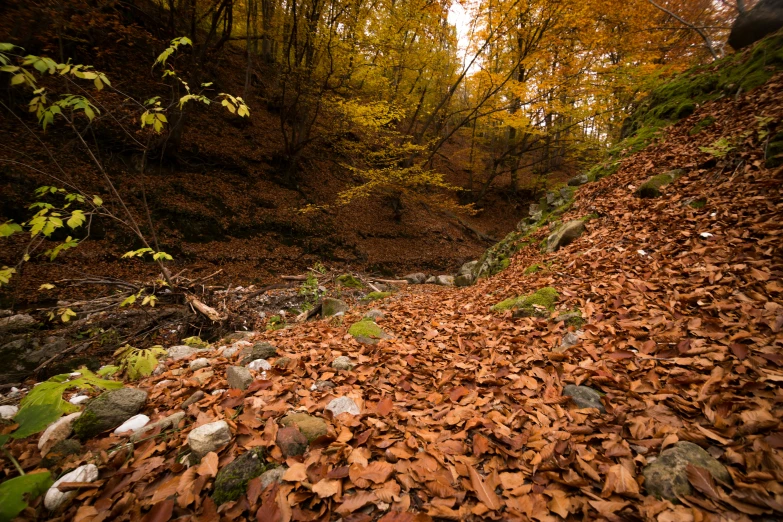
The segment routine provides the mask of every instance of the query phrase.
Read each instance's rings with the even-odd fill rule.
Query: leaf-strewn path
[[[210,395],[190,406],[181,431],[136,444],[132,449],[109,454],[124,438],[111,434],[86,442],[86,453],[70,466],[90,461],[100,465],[99,488],[85,489],[60,520],[339,520],[423,521],[432,518],[476,520],[744,520],[783,517],[783,271],[781,252],[783,224],[783,169],[764,167],[765,128],[756,116],[783,122],[780,77],[750,95],[711,103],[666,132],[663,141],[626,160],[617,174],[581,188],[566,220],[596,213],[583,236],[555,254],[540,254],[537,243],[523,249],[504,272],[467,289],[411,288],[376,304],[386,315],[377,323],[394,338],[369,346],[358,344],[346,331],[367,309],[349,311],[343,323],[318,321],[260,335],[292,360],[246,390]],[[641,472],[650,461],[679,441],[692,441],[728,467],[732,483],[721,484],[695,472],[688,474],[695,490],[676,504],[648,495]],[[215,472],[246,450],[265,445],[269,460],[295,470],[262,492],[256,480],[240,500],[217,507],[210,498]],[[214,376],[203,385],[192,379],[187,360],[172,363],[165,374],[138,383],[151,393],[143,412],[154,419],[176,412],[193,391],[226,388],[226,358],[212,360]],[[489,311],[491,304],[547,286],[555,287],[560,296],[555,315],[578,307],[586,320],[580,342],[564,352],[556,351],[568,327],[548,319],[518,318]],[[329,434],[314,441],[303,457],[285,459],[275,442],[280,418],[292,409],[306,410],[327,420]],[[221,419],[229,421],[232,443],[190,470],[178,461],[192,427]],[[656,199],[638,199],[633,190],[650,176],[676,168],[686,171]],[[570,383],[600,390],[606,413],[576,407],[561,392]],[[353,397],[363,413],[332,418],[323,407],[337,396]],[[699,149],[727,137],[735,148],[723,160]],[[37,457],[34,440],[12,447],[24,465],[33,466]],[[358,365],[351,371],[334,371],[330,362],[345,354]],[[709,114],[717,121],[693,137],[688,131]],[[332,380],[334,389],[312,389],[316,380]],[[524,276],[526,267],[540,262],[543,270]],[[707,202],[701,209],[687,204],[696,198]]]

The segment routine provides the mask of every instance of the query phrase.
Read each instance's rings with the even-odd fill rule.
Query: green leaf
[[[97,207],[98,207],[102,206],[103,202],[103,201],[99,196],[95,195],[93,197],[93,204]]]
[[[11,435],[14,439],[21,439],[45,430],[51,424],[60,418],[63,413],[55,404],[46,403],[36,404],[21,409],[14,418],[14,421],[20,425]]]
[[[40,473],[35,473],[23,475],[6,481],[0,484],[0,520],[5,522],[14,518],[28,506],[28,502],[45,493],[53,483],[51,475],[49,471],[45,471]]]
[[[136,349],[129,345],[125,345],[117,350],[114,355],[119,358],[120,368],[124,371],[129,379],[134,380],[151,375],[158,364],[158,357],[167,354],[166,350],[161,346],[157,345],[147,349]]]
[[[127,298],[120,304],[120,308],[124,307],[125,306],[134,304],[137,298],[137,294],[133,294]]]
[[[119,366],[112,365],[108,365],[101,368],[97,371],[97,375],[104,377],[109,377],[114,375],[120,370]]]
[[[74,210],[71,215],[71,217],[67,220],[67,224],[70,228],[74,229],[80,226],[85,222],[86,218],[82,210]]]
[[[39,291],[46,290],[50,290],[55,288],[55,285],[47,283],[40,285],[39,290]]]
[[[16,232],[24,231],[21,226],[11,221],[6,222],[0,225],[0,237],[7,237],[11,235]]]
[[[57,375],[31,389],[29,393],[22,399],[17,417],[26,409],[35,405],[52,404],[62,413],[72,413],[79,410],[79,408],[62,399],[63,393],[72,388],[87,388],[96,387],[104,389],[116,389],[124,386],[119,382],[101,379],[89,370],[85,368],[80,368],[81,377],[71,378],[70,374],[63,374]]]

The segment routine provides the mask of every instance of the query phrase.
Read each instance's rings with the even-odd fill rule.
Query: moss
[[[343,287],[360,289],[364,288],[364,284],[357,278],[351,275],[346,274],[336,277],[336,282]]]
[[[638,188],[637,195],[642,198],[655,198],[660,196],[660,188],[673,182],[683,171],[676,170],[654,176],[650,178]]]
[[[276,466],[265,463],[265,448],[254,448],[240,456],[222,469],[216,476],[212,498],[218,506],[227,502],[238,500],[247,490],[247,485],[249,481]]]
[[[267,331],[273,331],[281,329],[286,326],[285,320],[279,315],[275,315],[270,317],[267,323],[266,328]]]
[[[96,415],[92,411],[86,410],[73,422],[73,430],[75,435],[81,440],[85,440],[102,431],[99,425],[99,421]],[[99,397],[93,400],[98,400],[101,398]]]
[[[493,311],[519,310],[522,315],[536,315],[539,311],[539,307],[544,309],[551,313],[554,309],[554,303],[558,300],[559,296],[558,292],[552,287],[544,287],[532,294],[504,300],[492,307]]]
[[[590,213],[592,214],[589,214],[580,218],[579,219],[584,222],[587,222],[593,219],[598,219],[598,214],[594,213]]]
[[[380,327],[379,328],[373,320],[362,320],[355,323],[349,328],[348,333],[354,337],[364,337],[372,339],[380,339],[383,333]]]
[[[709,116],[699,121],[696,125],[693,126],[689,132],[689,135],[693,136],[699,133],[704,129],[712,125],[716,121],[713,116]]]
[[[697,209],[701,209],[705,207],[707,202],[706,198],[700,198],[698,199],[690,202],[689,205],[692,208]]]
[[[524,275],[529,275],[535,273],[540,270],[541,267],[540,264],[533,264],[528,267],[523,271]]]
[[[564,313],[557,318],[558,321],[563,320],[566,326],[572,326],[576,329],[581,328],[586,322],[582,316],[581,310],[577,309],[573,309]]]
[[[365,296],[362,300],[366,302],[373,301],[385,298],[391,296],[394,292],[371,292]]]

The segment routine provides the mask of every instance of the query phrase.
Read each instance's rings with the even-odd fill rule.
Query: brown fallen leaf
[[[372,492],[361,491],[353,495],[347,495],[343,497],[343,502],[334,510],[340,515],[345,516],[365,506],[378,500],[376,495]]]
[[[472,486],[479,500],[492,510],[499,510],[502,506],[502,502],[493,489],[490,489],[480,474],[475,469],[471,467],[469,471]]]
[[[218,464],[219,460],[218,455],[214,452],[210,452],[203,457],[197,469],[198,476],[207,476],[216,477],[218,470]]]
[[[312,491],[317,494],[321,498],[326,498],[334,496],[340,496],[342,488],[340,480],[326,479],[322,479],[312,487]]]
[[[610,467],[606,479],[604,487],[601,494],[602,497],[606,498],[615,493],[628,496],[635,496],[639,494],[639,486],[631,472],[626,467],[621,464],[617,464]]]

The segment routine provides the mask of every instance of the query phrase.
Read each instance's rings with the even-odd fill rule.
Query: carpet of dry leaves
[[[274,343],[292,362],[242,392],[234,390],[191,404],[183,430],[139,443],[132,449],[109,455],[124,439],[112,434],[86,442],[87,454],[70,462],[69,468],[92,460],[102,471],[97,487],[86,489],[58,520],[98,521],[229,520],[288,521],[328,520],[402,522],[433,520],[655,520],[659,521],[778,520],[783,516],[783,294],[781,246],[783,168],[765,169],[757,115],[783,121],[780,76],[756,92],[704,105],[696,114],[668,130],[660,142],[626,160],[617,174],[582,188],[566,219],[597,213],[582,237],[555,254],[541,254],[535,245],[520,251],[507,271],[467,289],[410,288],[376,304],[387,316],[378,323],[395,338],[363,347],[346,334],[348,325],[366,312],[367,306],[351,310],[343,323],[322,320],[256,336]],[[730,469],[732,485],[693,480],[694,493],[677,504],[647,496],[640,471],[651,459],[679,440],[697,443]],[[245,450],[266,446],[270,460],[289,467],[285,480],[262,491],[256,478],[242,499],[217,507],[209,497],[216,472]],[[554,352],[567,328],[559,322],[491,313],[490,304],[549,285],[560,292],[559,312],[579,307],[587,321],[581,342],[563,354]],[[214,377],[202,387],[192,379],[185,360],[172,363],[165,374],[139,382],[151,395],[143,412],[155,419],[174,412],[197,389],[226,388],[224,358],[213,360]],[[279,418],[294,408],[326,418],[330,434],[315,441],[304,456],[286,460],[275,444]],[[234,436],[230,445],[191,468],[179,463],[190,429],[220,418],[230,423]],[[575,409],[561,393],[566,384],[588,385],[604,393],[605,414]],[[644,200],[634,197],[634,188],[651,176],[677,167],[688,173],[667,187],[660,199]],[[362,415],[333,418],[323,412],[328,401],[343,394],[355,398]],[[722,137],[734,139],[737,149],[719,160],[699,149]],[[34,468],[39,457],[33,440],[11,447],[26,468]],[[343,354],[359,363],[352,372],[335,372],[329,364]],[[708,114],[717,122],[693,137],[687,131]],[[333,390],[311,391],[312,383],[327,378],[337,385]],[[548,269],[524,276],[524,269],[534,263],[548,264]],[[682,204],[691,198],[707,198],[703,209]]]

